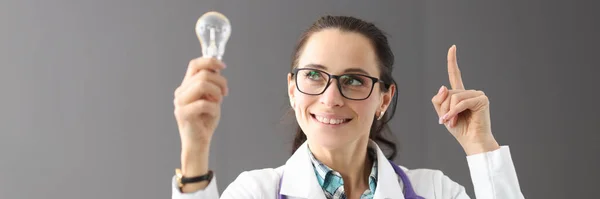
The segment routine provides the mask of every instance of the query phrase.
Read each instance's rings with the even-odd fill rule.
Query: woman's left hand
[[[456,46],[454,45],[448,50],[448,73],[452,90],[448,90],[445,86],[442,86],[436,95],[432,98],[432,102],[439,117],[439,123],[445,125],[448,130],[457,140],[461,144],[467,155],[471,155],[491,151],[498,149],[499,145],[494,138],[491,131],[491,127],[488,97],[482,91],[476,90],[465,90],[456,59]]]

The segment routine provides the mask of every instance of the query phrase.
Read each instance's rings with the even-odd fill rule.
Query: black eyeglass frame
[[[308,95],[312,95],[314,96],[323,94],[331,84],[333,78],[337,81],[337,86],[338,90],[343,97],[347,99],[354,100],[364,100],[370,97],[376,83],[380,83],[387,87],[388,85],[382,80],[378,78],[362,74],[352,73],[345,74],[339,75],[333,75],[326,72],[325,71],[313,68],[294,68],[291,73],[294,79],[294,82],[296,85],[297,90],[304,94]],[[368,78],[372,80],[372,83],[370,91],[368,95],[364,98],[354,99],[356,98],[350,98],[344,95],[342,91],[340,80],[339,78],[345,75],[356,75]],[[311,70],[318,71],[327,75],[328,76],[327,83],[327,84],[321,92],[317,94],[313,94],[307,93],[301,90],[297,82],[298,72],[302,70]]]

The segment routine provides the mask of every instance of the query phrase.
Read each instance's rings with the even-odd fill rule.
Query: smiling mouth
[[[318,116],[314,114],[310,114],[313,119],[320,123],[330,125],[338,125],[345,124],[351,121],[352,119],[353,118],[340,119],[324,117],[325,116]]]

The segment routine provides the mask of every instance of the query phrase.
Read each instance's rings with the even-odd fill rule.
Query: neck
[[[364,140],[358,140],[356,143],[350,144],[341,148],[330,149],[318,146],[319,145],[309,145],[311,151],[316,158],[324,164],[341,174],[344,181],[344,187],[346,194],[351,193],[354,191],[362,193],[364,190],[368,189],[368,178],[370,174],[372,163],[367,157],[367,153],[368,139]]]

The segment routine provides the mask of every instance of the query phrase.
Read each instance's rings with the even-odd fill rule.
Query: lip
[[[330,127],[339,127],[344,125],[351,121],[354,118],[348,117],[346,117],[332,114],[324,113],[320,113],[316,114],[314,113],[310,113],[312,120],[322,125],[324,125]],[[334,119],[338,119],[349,120],[339,124],[329,124],[323,123],[318,120],[317,120],[316,116],[326,117],[327,118]]]
[[[321,113],[309,112],[311,115],[315,116],[319,116],[328,118],[333,119],[352,119],[352,117],[342,116],[338,115],[340,114],[325,113]]]

